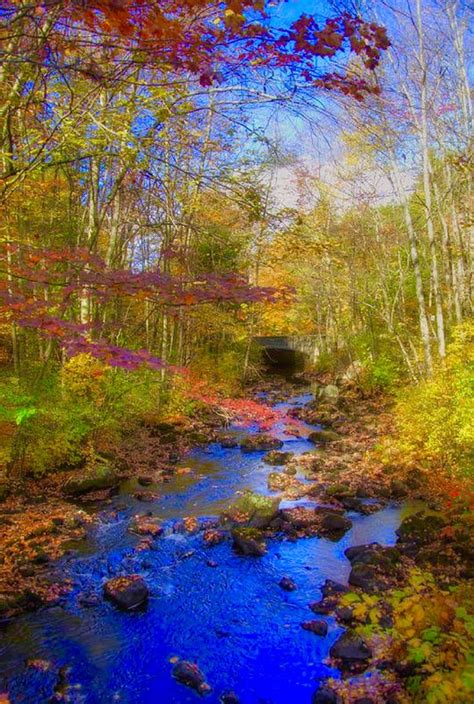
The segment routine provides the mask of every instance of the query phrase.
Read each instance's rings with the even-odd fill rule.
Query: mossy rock
[[[221,523],[233,525],[241,523],[256,528],[265,528],[278,514],[280,499],[276,497],[267,497],[250,491],[246,491],[227,509],[221,514]]]
[[[68,480],[64,487],[65,493],[71,496],[79,496],[91,492],[115,487],[119,482],[119,478],[116,469],[108,465],[99,465],[78,476],[73,477]]]
[[[347,498],[355,496],[354,492],[348,484],[339,483],[341,484],[336,484],[329,486],[326,490],[326,494],[328,497],[341,498]]]
[[[405,518],[396,532],[400,543],[415,543],[418,545],[426,545],[437,539],[439,535],[439,531],[447,525],[447,521],[443,516],[432,514],[427,514],[420,512]]]
[[[231,534],[233,539],[234,546],[238,552],[245,555],[262,556],[267,552],[267,548],[265,540],[261,532],[255,528],[247,526],[242,526],[233,529]]]
[[[263,459],[267,464],[274,466],[278,466],[287,464],[294,456],[294,452],[285,452],[276,450],[272,450],[265,455]]]
[[[309,441],[315,444],[325,444],[338,441],[340,438],[339,434],[331,430],[317,430],[311,432],[308,436]]]
[[[246,453],[255,452],[275,450],[280,449],[283,445],[283,441],[268,434],[262,433],[255,433],[257,434],[250,435],[243,439],[240,445],[241,451]]]
[[[268,476],[267,483],[269,490],[274,491],[281,491],[287,488],[291,484],[292,480],[290,476],[282,472],[271,472]]]

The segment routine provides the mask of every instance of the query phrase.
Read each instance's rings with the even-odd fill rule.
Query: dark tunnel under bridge
[[[262,358],[265,365],[269,370],[283,372],[301,371],[307,363],[314,362],[319,355],[319,350],[316,337],[312,336],[259,336],[254,338],[254,342],[259,346],[262,352]]]

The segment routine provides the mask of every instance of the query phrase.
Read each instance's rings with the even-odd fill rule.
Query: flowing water
[[[75,587],[60,605],[22,616],[0,628],[0,688],[7,683],[11,704],[49,702],[58,667],[68,666],[68,701],[87,704],[187,704],[199,696],[175,681],[171,675],[173,658],[181,658],[197,662],[213,689],[205,701],[216,704],[223,691],[234,690],[243,704],[309,704],[319,680],[339,673],[326,663],[329,647],[342,631],[332,617],[327,617],[330,632],[324,639],[302,629],[301,622],[313,617],[307,603],[320,599],[320,587],[326,578],[346,582],[350,566],[343,552],[348,546],[374,541],[393,545],[403,509],[392,505],[370,516],[350,515],[354,527],[338,542],[312,537],[293,542],[270,539],[268,554],[260,559],[235,555],[228,541],[214,547],[206,547],[201,536],[173,531],[176,519],[186,516],[213,517],[244,488],[267,494],[267,475],[276,469],[262,462],[263,452],[244,454],[238,449],[223,449],[217,443],[191,453],[181,464],[193,471],[177,475],[169,482],[151,489],[160,495],[153,503],[141,504],[126,490],[114,500],[116,511],[106,511],[99,526],[75,554],[61,561],[61,572],[72,579]],[[123,613],[102,599],[102,583],[113,575],[141,573],[152,592],[146,611]],[[165,535],[154,540],[151,550],[135,551],[139,538],[126,532],[131,516],[150,510],[164,521]],[[284,443],[283,449],[299,454],[315,447],[305,439],[291,437],[280,424],[275,430]],[[45,672],[25,664],[31,658],[51,661],[57,669]],[[299,589],[288,594],[278,586],[282,576],[292,577]],[[308,402],[312,396],[303,395],[278,406],[282,410]],[[88,607],[83,604],[83,594],[93,595]]]

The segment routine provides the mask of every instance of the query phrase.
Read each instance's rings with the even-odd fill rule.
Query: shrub
[[[472,420],[474,416],[474,323],[470,322],[457,327],[448,349],[446,359],[436,367],[432,378],[403,391],[403,397],[399,398],[395,411],[397,430],[397,445],[402,457],[412,463],[417,463],[427,467],[438,467],[452,474],[470,475],[473,469],[474,451],[474,424]]]

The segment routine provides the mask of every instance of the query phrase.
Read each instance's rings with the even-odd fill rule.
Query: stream
[[[222,693],[233,689],[242,704],[309,704],[320,679],[340,674],[327,664],[328,649],[342,631],[333,618],[328,616],[329,634],[323,638],[301,629],[301,623],[312,616],[307,604],[320,599],[320,587],[326,578],[346,582],[351,567],[344,555],[346,547],[374,541],[388,545],[396,543],[395,531],[409,506],[390,505],[370,516],[348,513],[354,525],[338,543],[322,538],[304,538],[297,541],[268,540],[268,553],[262,558],[238,556],[228,540],[214,547],[206,547],[200,534],[192,535],[172,529],[177,520],[185,516],[214,517],[244,488],[268,495],[267,475],[276,468],[262,462],[265,452],[242,453],[239,448],[223,449],[218,442],[192,452],[179,463],[192,471],[175,475],[169,482],[149,488],[159,496],[153,503],[140,503],[133,495],[133,485],[126,485],[102,515],[98,528],[58,565],[64,577],[73,580],[74,588],[58,605],[18,617],[0,628],[0,681],[8,682],[10,704],[43,704],[49,701],[59,667],[68,666],[68,701],[87,704],[185,704],[197,701],[198,694],[172,679],[172,663],[176,657],[198,663],[213,691],[204,699],[211,704],[217,704]],[[151,590],[147,609],[137,612],[121,612],[102,598],[102,583],[112,576],[141,573]],[[147,550],[134,550],[140,538],[126,531],[132,515],[149,511],[161,518],[165,531]],[[283,449],[299,454],[315,448],[309,441],[286,434],[283,424],[276,427],[276,434],[284,443]],[[276,405],[281,411],[307,402],[313,397],[306,393]],[[34,658],[54,663],[54,671],[26,666],[26,661]],[[278,583],[283,576],[290,577],[299,587],[293,592],[283,591]],[[84,605],[83,594],[93,595],[88,605]],[[282,502],[282,507],[311,502]],[[243,432],[234,426],[230,432]]]

